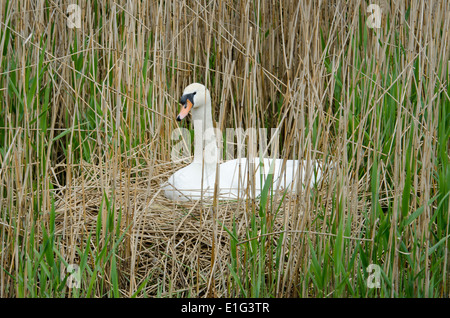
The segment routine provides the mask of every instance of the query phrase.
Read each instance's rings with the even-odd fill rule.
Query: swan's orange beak
[[[187,99],[185,104],[183,105],[181,110],[176,119],[178,120],[176,121],[180,121],[187,116],[193,105],[193,103],[188,99]]]

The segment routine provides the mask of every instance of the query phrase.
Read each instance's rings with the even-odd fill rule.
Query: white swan
[[[286,188],[296,189],[296,180],[300,177],[305,181],[307,162],[302,160],[287,160],[283,170],[283,159],[257,158],[250,160],[243,158],[230,160],[220,164],[217,145],[212,120],[211,97],[208,89],[202,84],[194,83],[186,87],[180,100],[182,107],[176,121],[181,121],[191,111],[194,125],[194,158],[192,163],[174,173],[162,187],[165,196],[171,200],[184,201],[212,198],[214,194],[214,188],[216,181],[216,171],[219,171],[217,181],[218,187],[217,191],[218,199],[225,200],[244,198],[248,196],[253,197],[259,196],[271,169],[273,173],[272,181],[275,189]],[[312,185],[322,177],[321,165],[317,161],[310,165],[310,178]],[[301,165],[302,171],[297,170]],[[246,182],[249,178],[253,182]]]

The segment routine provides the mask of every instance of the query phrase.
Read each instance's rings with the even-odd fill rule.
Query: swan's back
[[[246,158],[240,159],[230,160],[220,164],[219,169],[220,170],[218,196],[218,200],[231,200],[250,197],[257,197],[260,195],[265,183],[269,176],[272,163],[273,175],[272,180],[273,190],[286,190],[295,192],[298,184],[305,186],[307,182],[312,186],[322,178],[322,166],[315,160],[308,166],[307,162],[303,160],[286,160],[285,167],[283,170],[283,159],[273,159],[265,158],[261,161],[258,157],[251,161]],[[211,198],[214,196],[214,188],[216,181],[216,173],[215,169],[205,170],[202,177],[201,163],[191,163],[191,164],[177,171],[169,178],[167,183],[163,186],[163,190],[166,197],[172,200],[179,201],[186,201]]]
[[[321,178],[322,170],[320,166],[317,162],[309,167],[310,174],[306,173],[307,165],[306,161],[300,160],[286,160],[285,167],[283,170],[283,159],[273,159],[265,158],[261,160],[258,157],[251,161],[245,158],[228,161],[220,165],[220,176],[219,180],[220,194],[220,199],[230,199],[245,198],[249,195],[251,197],[256,197],[260,195],[265,183],[268,178],[271,171],[271,164],[273,173],[272,182],[274,190],[282,190],[286,189],[296,191],[297,185],[297,180],[301,179],[300,185],[309,180],[312,187]],[[250,176],[250,182],[248,182]]]

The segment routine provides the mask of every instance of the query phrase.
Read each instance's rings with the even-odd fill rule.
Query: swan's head
[[[182,97],[180,98],[180,102],[182,106],[180,113],[177,117],[177,121],[181,121],[185,117],[186,117],[189,112],[192,108],[197,109],[211,104],[211,99],[209,91],[204,85],[198,83],[194,83],[187,86],[184,90]]]

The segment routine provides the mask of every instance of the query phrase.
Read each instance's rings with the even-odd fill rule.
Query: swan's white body
[[[299,178],[296,174],[299,165],[306,164],[306,162],[297,160],[286,160],[286,168],[282,171],[283,159],[272,159],[264,158],[260,163],[260,159],[250,160],[243,158],[224,162],[218,166],[219,173],[218,186],[218,200],[229,200],[249,197],[257,197],[261,192],[270,172],[270,165],[274,162],[272,181],[275,189],[283,190],[289,188],[295,191],[297,184],[293,181]],[[216,180],[216,170],[212,170],[204,169],[204,173],[202,178],[202,163],[194,162],[189,165],[177,171],[169,178],[167,183],[163,188],[165,196],[171,200],[180,201],[185,201],[212,198],[214,195],[214,188]],[[321,167],[316,163],[315,167],[311,167],[311,173],[309,177],[306,176],[306,167],[302,166],[302,180],[310,178],[312,186],[321,176]],[[246,182],[250,178],[253,182]]]
[[[252,159],[242,158],[219,163],[218,149],[212,123],[210,92],[203,85],[195,83],[186,87],[182,99],[183,109],[177,119],[182,120],[192,108],[192,117],[194,124],[194,159],[192,163],[174,173],[162,187],[165,196],[171,200],[180,201],[185,201],[212,198],[214,196],[217,172],[219,173],[217,181],[218,186],[217,193],[218,200],[229,200],[249,197],[257,197],[263,189],[265,181],[272,169],[273,175],[272,181],[274,190],[289,188],[295,191],[298,184],[297,180],[302,180],[302,186],[308,179],[312,185],[321,179],[322,172],[321,165],[316,161],[309,164],[303,160],[287,160],[283,169],[283,159],[257,158]]]

